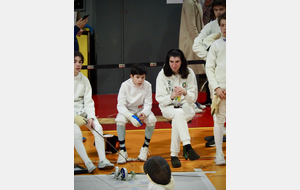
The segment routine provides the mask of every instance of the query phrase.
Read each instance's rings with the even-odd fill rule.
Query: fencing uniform
[[[194,39],[194,42],[192,48],[195,54],[196,52],[197,56],[205,60],[207,59],[207,53],[208,53],[206,49],[203,44],[203,40],[208,36],[211,34],[216,33],[221,33],[220,27],[219,26],[218,21],[216,18],[214,21],[210,22],[204,26],[204,27],[201,31],[199,35]]]
[[[115,120],[117,123],[117,125],[125,125],[128,121],[126,117],[124,116],[127,111],[129,111],[133,114],[137,115],[137,117],[140,113],[144,113],[146,116],[145,120],[146,126],[155,126],[155,124],[157,120],[155,116],[151,110],[152,108],[152,89],[151,84],[147,81],[145,80],[143,84],[139,87],[137,86],[133,83],[131,78],[123,82],[120,88],[118,96],[118,102],[117,106],[118,114]]]
[[[222,37],[221,38],[212,43],[211,47],[208,54],[206,64],[206,73],[210,84],[212,88],[213,92],[215,92],[215,89],[219,87],[222,89],[226,89],[226,38]],[[223,127],[225,122],[226,116],[226,99],[220,101],[219,108],[219,112],[215,114],[214,115],[214,136],[216,147],[217,152],[222,151],[223,135]]]
[[[148,147],[155,128],[155,125],[157,120],[155,116],[151,110],[152,108],[152,88],[150,83],[146,79],[141,86],[136,86],[133,82],[131,78],[127,79],[129,80],[124,81],[121,85],[118,96],[118,102],[117,106],[118,114],[115,120],[117,124],[117,128],[118,138],[120,145],[121,151],[120,149],[119,156],[117,162],[118,164],[122,164],[126,163],[126,160],[128,156],[125,146],[125,133],[126,131],[125,126],[129,119],[132,118],[132,114],[138,117],[140,113],[144,113],[146,117],[144,121],[146,123],[145,134],[145,140],[143,145],[140,151],[140,155],[137,157],[141,161],[146,161],[148,152],[149,151]]]
[[[169,184],[165,185],[161,185],[156,183],[152,181],[150,177],[147,175],[148,178],[150,182],[149,182],[147,190],[174,190],[175,186],[175,182],[173,176],[171,176],[171,180]]]
[[[82,112],[86,112],[87,116],[87,119],[93,118],[94,120],[95,129],[101,134],[103,135],[103,129],[96,117],[95,114],[94,102],[92,98],[92,91],[90,83],[87,77],[85,77],[80,71],[78,75],[74,77],[74,118],[78,113]],[[88,156],[82,141],[83,136],[81,131],[80,126],[74,123],[74,142],[75,148],[78,153],[86,165],[89,161],[91,161]],[[104,139],[97,133],[93,130],[92,131],[92,132],[95,137],[95,144],[99,158],[100,161],[106,159],[105,152],[105,148]]]
[[[163,69],[159,72],[156,81],[156,99],[159,104],[159,108],[160,108],[163,116],[167,119],[172,120],[172,124],[171,151],[171,156],[179,157],[177,156],[180,151],[180,141],[185,145],[190,144],[190,137],[188,129],[187,121],[191,120],[195,114],[195,103],[197,99],[198,95],[197,90],[197,84],[196,80],[195,75],[192,69],[188,68],[189,72],[187,79],[182,79],[180,74],[170,76],[170,77],[165,76]],[[181,98],[182,108],[176,109],[174,107],[174,101],[170,98],[174,90],[174,86],[179,86],[185,89],[187,92],[186,96],[182,95]]]

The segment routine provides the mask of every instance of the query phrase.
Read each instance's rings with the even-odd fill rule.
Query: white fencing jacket
[[[129,79],[123,82],[120,87],[117,100],[118,100],[117,108],[118,112],[122,114],[123,115],[128,111],[129,111],[135,114],[135,113],[139,112],[143,113],[147,116],[151,113],[152,105],[152,88],[151,84],[147,81],[145,80],[143,84],[139,87],[137,86],[133,83],[131,78],[129,78]]]
[[[171,178],[171,179],[169,184],[165,185],[161,185],[156,183],[152,181],[149,175],[147,173],[147,176],[150,182],[149,182],[147,190],[174,190],[175,186],[175,181],[173,177],[172,175]]]
[[[204,27],[201,31],[199,35],[194,39],[194,42],[192,47],[193,51],[197,54],[197,56],[205,60],[207,59],[207,52],[203,44],[203,40],[208,36],[211,34],[216,33],[221,33],[220,27],[216,18],[214,21],[212,21],[204,26]]]
[[[179,86],[184,88],[187,92],[186,96],[182,95],[181,96],[181,100],[182,104],[187,103],[191,106],[194,106],[198,96],[197,84],[195,75],[193,71],[193,70],[188,67],[189,73],[187,78],[186,79],[182,79],[180,74],[176,75],[177,76],[173,75],[169,77],[165,76],[163,69],[160,71],[157,77],[156,82],[156,99],[159,104],[160,109],[162,110],[166,107],[172,104],[174,104],[174,100],[171,100],[170,96],[172,95],[175,86]]]
[[[85,111],[87,114],[87,119],[94,118],[96,118],[95,115],[94,100],[93,102],[92,95],[92,91],[90,83],[87,77],[85,77],[80,71],[78,75],[74,77],[74,117],[76,116],[78,112],[80,112]]]
[[[226,38],[222,37],[221,38],[212,43],[207,57],[206,66],[206,74],[208,78],[209,83],[214,91],[217,87],[219,87],[223,89],[226,89]]]

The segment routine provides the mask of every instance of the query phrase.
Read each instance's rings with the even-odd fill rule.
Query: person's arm
[[[210,48],[210,52],[209,50],[206,63],[205,71],[206,69],[206,74],[209,82],[214,92],[215,90],[215,89],[219,87],[219,85],[216,78],[215,74],[216,62],[216,47],[215,43],[213,43]]]
[[[158,75],[156,81],[156,92],[155,96],[156,100],[160,105],[165,106],[172,104],[171,95],[167,89],[168,88],[167,84],[164,79],[164,74],[163,70],[161,70]]]
[[[79,27],[75,25],[74,28],[74,36],[75,38],[77,34],[80,30],[80,28]]]
[[[126,92],[126,85],[124,81],[121,85],[121,87],[120,87],[117,99],[117,108],[118,112],[124,115],[125,115],[125,113],[129,111],[126,106],[127,102],[126,104],[127,97]]]
[[[150,113],[152,108],[152,88],[151,84],[147,82],[146,84],[145,82],[146,90],[146,95],[143,107],[142,113],[144,113],[147,117]]]
[[[192,48],[195,54],[199,57],[205,60],[207,59],[207,51],[204,46],[203,44],[203,40],[209,35],[210,35],[211,31],[211,22],[204,26],[204,27],[201,31],[199,35],[194,39],[194,42]]]
[[[88,18],[87,18],[84,20],[83,21],[81,17],[76,23],[74,27],[74,37],[76,37],[77,33],[87,24],[88,20]]]
[[[186,95],[184,96],[185,100],[189,103],[195,103],[197,99],[198,95],[198,90],[196,78],[194,73],[192,69],[189,69],[189,73],[190,72],[187,78],[187,84]]]
[[[84,86],[85,84],[84,101],[84,109],[87,114],[87,119],[89,120],[91,118],[95,118],[95,111],[94,102],[92,98],[92,90],[89,80],[85,77],[83,75]]]

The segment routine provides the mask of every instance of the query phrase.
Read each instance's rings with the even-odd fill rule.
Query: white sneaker
[[[126,159],[128,158],[128,156],[127,152],[123,151],[125,150],[120,150],[118,154],[119,154],[117,161],[118,164],[125,164],[126,163]],[[125,160],[124,158],[125,158],[126,158]]]
[[[207,107],[204,105],[200,104],[200,109],[205,109]]]
[[[86,164],[85,164],[87,168],[89,173],[92,173],[97,167],[90,161]]]
[[[203,110],[197,107],[195,109],[195,113],[202,113],[203,111]]]
[[[105,159],[101,161],[98,163],[98,167],[99,169],[108,168],[113,168],[114,167],[114,163],[113,165],[109,160],[105,158]]]
[[[147,161],[147,156],[149,149],[146,147],[142,147],[140,150],[140,156],[139,154],[138,159],[141,161],[145,161],[143,162]]]
[[[226,165],[226,162],[224,158],[224,154],[222,153],[216,153],[215,157],[215,161],[216,165]]]

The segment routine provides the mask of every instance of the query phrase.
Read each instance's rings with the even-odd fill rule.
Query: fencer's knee
[[[155,128],[155,126],[156,122],[152,122],[154,123],[146,123],[146,127]]]
[[[126,123],[126,122],[121,121],[117,121],[116,124],[118,126],[120,126],[125,127]]]
[[[155,126],[156,122],[157,122],[157,118],[153,115],[155,114],[150,114],[145,121],[147,127],[148,126]]]
[[[95,130],[102,134],[103,133],[103,129],[101,125],[95,125]]]
[[[214,117],[214,122],[218,124],[219,125],[223,125],[225,122],[226,118],[219,114],[214,114],[213,119]]]
[[[184,113],[183,109],[175,109],[175,116],[184,114]]]
[[[82,133],[79,126],[78,125],[74,123],[74,139],[80,139],[78,138],[82,139],[83,137]]]
[[[82,133],[80,132],[82,131],[78,132],[74,131],[74,139],[82,139],[83,137]]]

